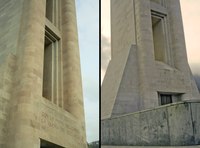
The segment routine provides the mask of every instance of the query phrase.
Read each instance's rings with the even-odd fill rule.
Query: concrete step
[[[102,145],[101,148],[200,148],[200,145],[196,146],[198,145],[194,146],[108,146]]]

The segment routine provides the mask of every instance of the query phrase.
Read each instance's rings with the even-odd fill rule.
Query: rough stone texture
[[[138,102],[138,100],[132,101],[130,100],[134,99],[138,99],[139,95],[138,85],[132,85],[138,83],[137,79],[138,79],[137,72],[138,74],[137,65],[137,57],[134,56],[137,54],[135,54],[137,50],[135,46],[130,46],[132,47],[128,49],[123,51],[124,53],[122,57],[119,53],[115,58],[114,57],[108,66],[107,77],[105,77],[104,82],[102,86],[102,98],[104,98],[105,99],[101,102],[102,106],[111,105],[113,106],[111,106],[103,109],[102,112],[104,112],[106,117],[110,117],[109,116],[113,111],[113,115],[117,115],[122,112],[126,113],[126,108],[130,112],[138,110],[136,109],[138,105],[138,104],[134,102]],[[118,84],[122,81],[116,81],[116,79],[123,79],[123,82],[120,84],[122,85]],[[124,74],[127,77],[122,77],[123,75],[123,71],[125,71]],[[116,102],[121,102],[121,107],[120,105]],[[133,78],[132,75],[136,75]],[[119,94],[117,92],[123,92]],[[110,85],[110,84],[114,84],[115,85]],[[127,107],[128,104],[130,107]],[[131,67],[131,71],[129,70]]]
[[[135,29],[134,10],[134,5],[133,0],[126,0],[126,2],[116,1],[118,0],[113,1],[113,0],[111,2],[112,7],[111,8],[111,35],[112,33],[111,44],[112,48],[111,53],[111,57],[113,58],[118,55],[122,53],[125,50],[129,50],[131,45],[136,43],[135,34]]]
[[[13,75],[16,69],[15,70],[15,65],[16,57],[13,55],[11,54],[7,56],[7,60],[6,57],[3,65],[2,63],[0,66],[0,102],[0,147],[4,148],[5,146],[5,142],[7,134],[8,134],[8,130],[6,126],[9,119],[10,101],[12,89],[13,83],[13,79],[14,75]]]
[[[138,105],[140,96],[139,92],[139,88],[138,79],[139,78],[138,67],[137,68],[138,63],[137,59],[139,59],[134,55],[136,55],[137,49],[135,46],[132,46],[129,52],[129,55],[125,64],[125,66],[123,76],[118,90],[118,94],[116,97],[115,104],[112,112],[113,116],[116,116],[125,113],[129,112],[133,112],[139,110],[140,105],[139,104]]]
[[[17,39],[19,35],[20,23],[17,22],[19,22],[22,11],[22,0],[2,0],[0,3],[1,4],[0,9],[0,29],[1,27],[0,36],[0,62],[3,63],[3,62],[7,56],[11,53],[16,53],[17,45],[18,40]]]
[[[199,141],[200,137],[199,133],[200,129],[199,122],[199,116],[200,112],[198,112],[200,106],[200,102],[183,102],[179,103],[176,103],[155,108],[150,110],[146,110],[142,111],[111,118],[109,119],[105,119],[101,121],[101,135],[102,133],[101,139],[102,145],[114,145],[118,146],[122,145],[145,146],[183,146],[200,144]]]
[[[57,25],[61,25],[59,27],[50,25],[51,29],[59,35],[61,44],[59,51],[59,58],[58,66],[61,70],[57,72],[56,78],[59,86],[56,92],[60,102],[56,101],[51,102],[42,96],[43,80],[44,45],[45,25],[49,27],[49,23],[45,17],[45,11],[46,1],[28,0],[2,0],[0,3],[0,64],[0,148],[40,148],[40,139],[42,139],[54,143],[63,147],[79,148],[87,148],[86,139],[84,117],[81,77],[80,72],[80,65],[77,29],[75,9],[75,0],[65,0],[59,1],[61,10],[60,11],[61,17],[59,17],[60,21]]]
[[[178,94],[181,97],[172,101],[177,102],[183,100],[198,100],[200,99],[198,90],[196,86],[187,61],[186,49],[185,44],[179,0],[164,0],[160,1],[146,0],[111,0],[111,54],[112,52],[111,60],[108,67],[102,84],[101,101],[101,118],[106,119],[112,117],[146,109],[150,109],[160,105],[160,101],[158,95],[160,93]],[[154,41],[155,39],[159,45],[160,41],[159,36],[154,39],[154,31],[152,28],[152,16],[151,11],[154,11],[164,15],[161,17],[168,16],[163,21],[163,25],[165,26],[161,32],[160,37],[163,35],[165,39],[164,43],[163,60],[155,60]]]

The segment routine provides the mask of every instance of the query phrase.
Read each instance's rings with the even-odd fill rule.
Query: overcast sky
[[[87,141],[90,142],[94,141],[99,140],[99,0],[76,0],[77,14],[78,27],[79,37],[79,44],[81,61],[81,65],[83,85],[84,103],[86,122]]]
[[[200,0],[180,0],[181,4],[182,13],[183,21],[186,43],[188,58],[189,63],[194,73],[199,73],[200,75],[200,36],[199,38],[200,32]],[[101,41],[102,39],[101,46],[102,44],[101,55],[102,59],[101,64],[101,73],[102,77],[104,76],[107,66],[107,64],[110,58],[110,0],[101,0],[101,9],[102,7],[101,16]]]

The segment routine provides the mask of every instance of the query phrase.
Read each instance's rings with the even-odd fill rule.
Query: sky
[[[87,142],[90,142],[89,143],[94,141],[99,140],[99,0],[76,0],[77,16],[78,33],[79,39],[79,45],[81,62],[82,82],[83,88],[84,104],[86,123],[86,128]]]
[[[200,74],[200,36],[199,38],[200,32],[200,0],[180,0],[181,6],[182,16],[184,29],[186,44],[188,59],[190,66],[192,70],[193,74]],[[110,59],[110,0],[101,0],[101,10],[102,8],[101,15],[101,65],[101,72],[102,82],[107,66],[107,65]]]

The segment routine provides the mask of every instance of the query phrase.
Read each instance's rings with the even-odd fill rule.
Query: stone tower
[[[179,0],[111,0],[111,60],[108,66],[106,74],[102,85],[101,118],[104,119],[147,109],[150,109],[161,105],[188,100],[194,100],[198,99],[199,94],[195,83],[191,74],[187,59],[182,20]]]
[[[188,64],[181,15],[179,0],[111,0],[111,60],[108,66],[106,74],[102,86],[101,111],[101,141],[102,145],[125,146],[178,146],[200,145],[200,99],[199,94]]]
[[[0,3],[0,115],[0,148],[50,148],[54,147],[59,148],[87,148],[86,139],[82,90],[79,51],[77,30],[75,0],[1,0]]]

